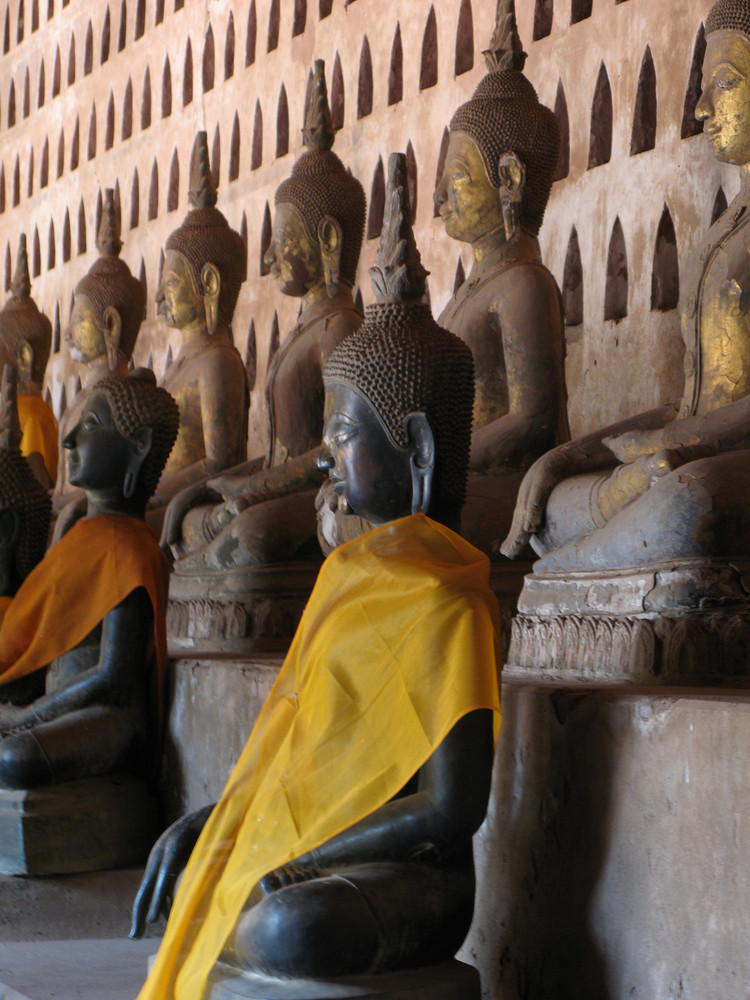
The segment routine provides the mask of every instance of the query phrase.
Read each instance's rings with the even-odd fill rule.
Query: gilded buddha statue
[[[155,844],[135,907],[134,934],[165,907],[178,869],[192,851],[157,960],[139,999],[212,997],[212,984],[251,974],[281,978],[346,976],[431,965],[451,958],[467,931],[472,915],[474,884],[471,837],[486,811],[492,758],[492,710],[499,707],[494,651],[498,609],[488,586],[489,560],[445,524],[457,521],[465,489],[473,394],[472,354],[458,338],[439,327],[421,301],[426,285],[410,227],[404,156],[389,164],[389,213],[372,276],[377,302],[366,310],[365,324],[331,352],[324,374],[328,404],[321,463],[343,503],[375,525],[374,530],[339,547],[326,561],[277,683],[218,805],[180,819]]]
[[[741,168],[740,193],[710,229],[703,246],[693,262],[682,323],[685,346],[685,390],[681,401],[644,413],[554,449],[536,461],[524,479],[510,532],[501,549],[507,556],[517,556],[529,539],[541,558],[535,568],[540,572],[563,572],[582,569],[614,569],[679,558],[737,556],[750,542],[746,500],[750,482],[750,406],[750,270],[747,265],[750,244],[750,2],[746,0],[717,0],[705,21],[706,49],[703,65],[703,92],[695,110],[717,159]]]
[[[276,192],[272,242],[265,259],[281,293],[302,299],[297,324],[280,346],[267,375],[265,388],[268,417],[268,453],[177,494],[167,510],[161,544],[171,545],[176,556],[175,573],[187,575],[318,555],[314,496],[322,478],[316,463],[323,430],[323,369],[330,352],[363,321],[351,298],[364,230],[366,206],[363,189],[332,150],[334,135],[328,103],[323,62],[318,60],[308,87],[303,138],[306,149]]]
[[[19,243],[16,269],[11,286],[11,295],[0,312],[0,344],[3,355],[16,368],[18,384],[17,406],[22,436],[20,446],[21,453],[26,457],[40,482],[47,489],[54,486],[57,474],[58,454],[58,423],[51,408],[42,397],[45,372],[51,349],[52,335],[51,323],[40,311],[30,295],[31,287],[29,275],[26,237],[22,234]]]
[[[157,310],[169,326],[179,329],[183,343],[161,382],[179,404],[181,418],[178,437],[151,505],[163,504],[183,488],[245,460],[247,452],[249,391],[244,363],[233,342],[231,324],[240,289],[247,272],[247,250],[240,234],[231,229],[223,214],[216,208],[217,192],[209,166],[206,131],[197,133],[191,160],[189,200],[191,207],[182,224],[167,239],[161,281],[156,293]]]

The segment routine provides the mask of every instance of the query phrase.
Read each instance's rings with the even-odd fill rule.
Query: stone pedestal
[[[434,967],[373,975],[336,978],[323,981],[306,979],[282,980],[249,973],[240,973],[237,969],[218,962],[202,1000],[371,1000],[459,1000],[480,1000],[479,976],[475,968],[455,960]]]
[[[0,873],[23,875],[49,875],[125,868],[143,864],[161,828],[157,803],[142,780],[124,775],[75,781],[33,790],[0,790]]]
[[[503,686],[503,720],[487,819],[476,839],[478,890],[474,924],[461,954],[480,969],[484,995],[505,1000],[618,1000],[689,997],[713,1000],[743,996],[750,981],[750,801],[745,791],[750,767],[750,629],[743,563],[702,561],[643,568],[632,573],[527,578],[514,621]]]

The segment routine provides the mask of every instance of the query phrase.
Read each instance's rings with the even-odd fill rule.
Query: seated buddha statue
[[[603,568],[614,569],[677,558],[734,556],[746,552],[750,537],[746,500],[750,479],[750,335],[750,0],[717,0],[705,21],[706,47],[703,65],[703,92],[695,110],[717,159],[741,168],[740,193],[710,229],[689,273],[689,292],[681,320],[685,346],[685,388],[682,400],[628,419],[548,452],[531,467],[522,484],[511,530],[501,548],[508,557],[516,556],[529,540],[542,559],[535,566],[540,572]]]
[[[101,222],[96,244],[100,255],[75,288],[70,319],[64,337],[71,359],[85,366],[86,373],[81,391],[70,403],[60,422],[60,439],[61,443],[78,423],[92,391],[100,379],[111,374],[126,375],[142,320],[146,301],[144,286],[131,273],[127,265],[119,256],[122,245],[112,189],[107,189],[104,196]],[[59,537],[86,507],[82,492],[73,490],[68,478],[64,449],[61,447],[56,486],[53,501],[57,510],[69,503],[68,511],[59,517],[55,529],[55,537]]]
[[[323,431],[323,369],[330,352],[363,321],[351,298],[364,230],[366,206],[362,185],[350,175],[332,149],[334,138],[322,61],[317,61],[307,95],[303,139],[306,149],[294,165],[291,175],[276,190],[272,242],[265,259],[281,293],[302,299],[297,324],[282,343],[268,371],[265,389],[268,418],[268,452],[175,497],[167,511],[161,544],[172,546],[176,556],[175,574],[189,574],[269,563],[318,554],[314,495],[322,480],[316,461]],[[206,506],[203,502],[210,495],[225,502]]]
[[[179,490],[247,459],[249,391],[244,363],[233,342],[231,324],[240,289],[247,272],[247,252],[242,236],[231,228],[223,214],[216,208],[217,191],[210,171],[206,131],[196,135],[191,162],[189,199],[191,208],[181,225],[167,239],[160,285],[156,293],[157,310],[169,326],[179,330],[182,342],[176,357],[165,372],[162,384],[178,402],[181,417],[178,437],[151,505],[164,504]]]
[[[190,856],[161,947],[140,999],[210,997],[212,976],[241,977],[244,970],[279,978],[344,976],[429,965],[451,958],[468,930],[473,907],[474,882],[471,839],[487,808],[492,756],[492,717],[499,705],[494,650],[498,608],[489,588],[489,560],[444,523],[457,521],[464,493],[471,427],[473,368],[471,353],[458,338],[437,326],[421,301],[425,276],[410,232],[404,156],[389,172],[395,204],[372,276],[377,302],[367,308],[364,325],[332,351],[325,368],[327,416],[321,462],[344,506],[375,524],[373,531],[339,546],[325,562],[277,682],[217,806],[183,818],[164,833],[153,849],[133,913],[135,934],[167,904],[178,867]]]
[[[24,789],[124,771],[137,774],[147,763],[147,746],[152,716],[151,694],[156,694],[166,658],[165,614],[169,567],[156,538],[143,522],[147,501],[154,490],[176,436],[179,417],[176,404],[165,390],[157,388],[152,373],[141,370],[129,377],[108,374],[90,392],[77,424],[68,430],[63,445],[68,455],[69,481],[86,492],[87,512],[27,575],[6,607],[0,630],[0,696],[20,678],[43,674],[44,692],[26,704],[0,704],[0,787]]]
[[[35,474],[44,487],[48,489],[54,486],[57,474],[58,454],[58,427],[54,412],[42,397],[45,371],[51,348],[52,334],[51,322],[40,312],[30,294],[31,286],[29,276],[26,237],[22,234],[19,243],[16,269],[11,286],[11,295],[0,312],[0,338],[3,354],[16,368],[18,380],[17,406],[22,436],[20,446],[21,453],[27,458]]]

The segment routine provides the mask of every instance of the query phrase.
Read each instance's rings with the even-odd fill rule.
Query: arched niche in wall
[[[704,24],[701,24],[696,35],[686,89],[681,127],[681,138],[685,139],[703,132],[703,122],[695,119],[695,110],[702,91],[702,68],[706,45]]]
[[[388,83],[388,105],[390,106],[401,101],[403,97],[403,55],[400,22],[397,22],[391,49]]]
[[[245,52],[245,67],[253,65],[255,61],[256,46],[257,38],[257,17],[255,0],[251,0],[248,15]]]
[[[332,12],[333,0],[319,0],[319,21],[329,16]]]
[[[220,186],[221,164],[221,150],[220,127],[217,122],[214,133],[211,154],[211,162],[210,166],[215,186],[218,188]]]
[[[78,117],[76,117],[71,145],[70,162],[70,170],[73,171],[77,169],[79,164],[79,157],[80,137],[79,122]]]
[[[77,253],[79,256],[85,254],[87,249],[87,238],[86,221],[85,206],[82,197],[79,203],[77,230]]]
[[[5,263],[4,274],[4,288],[6,292],[10,291],[12,279],[12,266],[10,246],[9,243],[6,243]]]
[[[273,51],[278,47],[280,22],[280,5],[279,0],[271,0],[269,12],[267,39],[267,53]]]
[[[155,157],[152,166],[150,185],[149,189],[148,210],[148,221],[156,219],[158,215],[159,191],[159,186],[158,165]]]
[[[294,13],[292,27],[292,36],[295,37],[304,33],[306,25],[307,5],[307,0],[294,0]]]
[[[608,249],[605,294],[604,319],[617,321],[627,316],[628,300],[628,276],[627,255],[624,234],[620,220],[618,215],[614,222]]]
[[[29,155],[27,177],[27,198],[32,198],[34,187],[34,151],[33,146],[30,148]]]
[[[41,273],[41,246],[38,228],[35,227],[32,252],[32,277],[39,277]]]
[[[717,191],[712,207],[710,221],[710,225],[713,225],[721,216],[726,210],[728,202],[722,186],[720,185]]]
[[[64,172],[65,145],[64,128],[61,128],[58,144],[57,160],[56,175],[56,179],[60,179]]]
[[[225,81],[233,77],[234,73],[235,45],[235,29],[233,13],[230,11],[225,38],[224,57],[224,79]]]
[[[553,20],[553,0],[535,0],[532,40],[536,41],[548,36],[551,32]]]
[[[248,229],[247,216],[245,211],[243,210],[240,227],[240,235],[243,242],[247,251],[248,248]]]
[[[190,104],[193,99],[193,62],[192,47],[190,38],[188,36],[185,53],[183,75],[183,91],[182,102],[184,107]]]
[[[46,81],[45,78],[45,65],[43,57],[40,63],[40,67],[38,81],[38,93],[37,108],[43,107],[45,100]]]
[[[254,390],[257,379],[257,341],[254,320],[251,319],[247,338],[245,356],[245,368],[248,380],[248,387],[251,392]]]
[[[130,208],[130,217],[129,226],[131,230],[136,229],[139,223],[140,201],[140,191],[138,169],[134,168],[133,177],[131,185]]]
[[[154,25],[157,26],[163,22],[165,9],[165,0],[156,0],[155,4],[154,21]]]
[[[582,263],[577,228],[573,226],[569,237],[564,266],[562,290],[565,322],[566,327],[576,327],[583,323],[584,296]]]
[[[270,273],[270,268],[265,260],[265,256],[271,245],[272,237],[272,220],[268,201],[266,201],[263,214],[260,235],[259,276],[264,276]]]
[[[235,112],[232,129],[230,144],[230,152],[228,178],[230,182],[236,181],[239,177],[240,165],[240,127],[238,113]]]
[[[553,181],[561,180],[568,176],[570,159],[570,131],[567,101],[562,81],[559,78],[555,98],[554,113],[558,123],[560,134],[560,143],[555,171],[553,175]]]
[[[115,121],[114,99],[112,91],[110,93],[107,108],[105,127],[105,150],[111,149],[114,143]]]
[[[459,256],[457,263],[454,279],[453,292],[454,296],[465,282],[465,270],[461,256]]]
[[[134,33],[134,39],[137,40],[143,36],[145,31],[146,9],[145,0],[137,0],[136,9]]]
[[[211,25],[209,24],[205,33],[202,63],[202,86],[203,94],[210,91],[214,88],[215,68],[215,50],[213,30]]]
[[[6,203],[6,188],[4,164],[0,164],[0,214],[5,213]]]
[[[280,341],[279,324],[278,315],[275,309],[270,331],[266,370],[268,371],[278,350]]]
[[[69,211],[66,207],[63,226],[62,243],[62,258],[64,263],[70,262],[71,254],[71,228]],[[59,320],[59,307],[56,311],[56,323],[58,338],[57,341],[59,351],[59,327],[57,327]],[[53,353],[57,353],[54,349],[53,343]]]
[[[382,157],[379,156],[373,175],[368,210],[366,236],[368,240],[379,238],[382,230],[385,200],[385,176]]]
[[[262,111],[259,99],[256,100],[251,148],[251,159],[250,166],[251,170],[258,169],[262,163],[263,139],[263,122]]]
[[[93,69],[93,28],[90,20],[87,26],[84,49],[84,57],[83,72],[84,76],[89,75]]]
[[[142,92],[140,123],[142,131],[149,128],[151,124],[152,104],[150,68],[147,66],[144,76]]]
[[[40,189],[47,188],[49,181],[49,142],[47,136],[45,138],[42,150],[40,169]]]
[[[87,160],[92,160],[96,157],[97,134],[97,124],[95,103],[92,103],[90,118],[87,151]]]
[[[177,149],[174,149],[170,166],[169,181],[167,192],[167,213],[174,211],[179,207],[179,161]]]
[[[609,78],[604,62],[601,62],[592,103],[588,168],[594,168],[610,161],[612,144],[613,116],[612,96]]]
[[[411,222],[414,223],[416,217],[418,192],[418,171],[416,157],[411,141],[408,140],[405,152],[407,179],[407,186],[411,210]]]
[[[665,202],[657,230],[652,271],[651,294],[651,310],[668,311],[677,308],[679,300],[679,265],[675,230],[671,214]]]
[[[340,57],[338,51],[335,54],[332,75],[330,98],[331,112],[332,122],[334,130],[338,130],[343,127],[345,114],[345,98],[343,74]]]
[[[434,5],[431,5],[428,15],[424,31],[421,54],[419,86],[420,91],[430,88],[436,85],[438,81],[438,37],[436,16]]]
[[[132,83],[129,77],[126,85],[123,102],[122,124],[121,135],[123,141],[129,139],[132,134],[132,109],[133,105],[132,90]]]
[[[166,56],[163,70],[162,79],[161,114],[162,118],[170,117],[172,110],[172,88],[171,69],[169,56]]]
[[[103,201],[101,187],[98,191],[97,196],[95,213],[94,234],[94,242],[96,243],[100,230],[103,210]]]
[[[47,267],[47,271],[54,269],[56,265],[56,238],[55,234],[54,221],[51,219],[48,234]]]
[[[19,0],[18,8],[17,29],[17,43],[19,44],[24,40],[25,19],[24,0]]]
[[[120,16],[117,51],[120,52],[124,50],[127,42],[127,5],[126,0],[122,0],[120,11]]]
[[[360,52],[359,70],[358,77],[357,110],[357,118],[360,119],[367,116],[372,112],[373,102],[373,74],[371,54],[368,38],[365,33]]]
[[[23,110],[23,118],[25,119],[29,117],[30,111],[30,74],[27,66],[24,78]]]
[[[4,23],[3,38],[3,54],[7,54],[10,50],[10,11],[9,6],[6,6]]]
[[[105,14],[103,23],[100,50],[100,64],[105,64],[109,59],[111,39],[111,20],[109,7],[107,7]]]
[[[655,68],[650,46],[647,44],[641,63],[637,88],[630,148],[630,155],[634,155],[654,148],[656,140],[657,118],[657,93]]]
[[[276,127],[276,157],[278,158],[287,154],[289,150],[289,114],[287,94],[284,84],[282,83],[279,94],[277,106]]]
[[[61,338],[61,327],[60,306],[59,299],[55,304],[53,330],[52,351],[54,354],[58,354],[60,350]]]
[[[16,155],[13,173],[12,188],[12,206],[17,207],[20,202],[20,164],[18,155]]]
[[[7,127],[12,128],[16,122],[16,100],[15,81],[11,78],[9,90],[7,116]]]
[[[593,0],[571,0],[571,24],[577,23],[590,17],[592,12],[592,6]]]
[[[436,190],[442,178],[450,139],[449,127],[445,126],[443,132],[437,162],[435,181],[435,188]],[[433,197],[433,217],[439,217],[439,206]]]
[[[454,66],[454,70],[456,77],[472,69],[474,64],[474,41],[473,16],[471,0],[461,0],[457,27]]]

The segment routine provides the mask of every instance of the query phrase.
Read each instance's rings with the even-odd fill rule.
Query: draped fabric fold
[[[51,407],[40,397],[29,395],[19,395],[17,401],[19,420],[22,435],[20,450],[25,457],[37,452],[41,455],[52,485],[56,483],[58,459],[58,424]]]
[[[138,1000],[199,1000],[208,977],[255,884],[264,874],[321,844],[386,803],[407,783],[463,715],[480,707],[500,711],[495,649],[498,632],[497,603],[489,588],[489,561],[461,537],[420,514],[386,524],[338,548],[326,559],[280,673],[221,798],[210,817],[188,864],[157,959]]]

